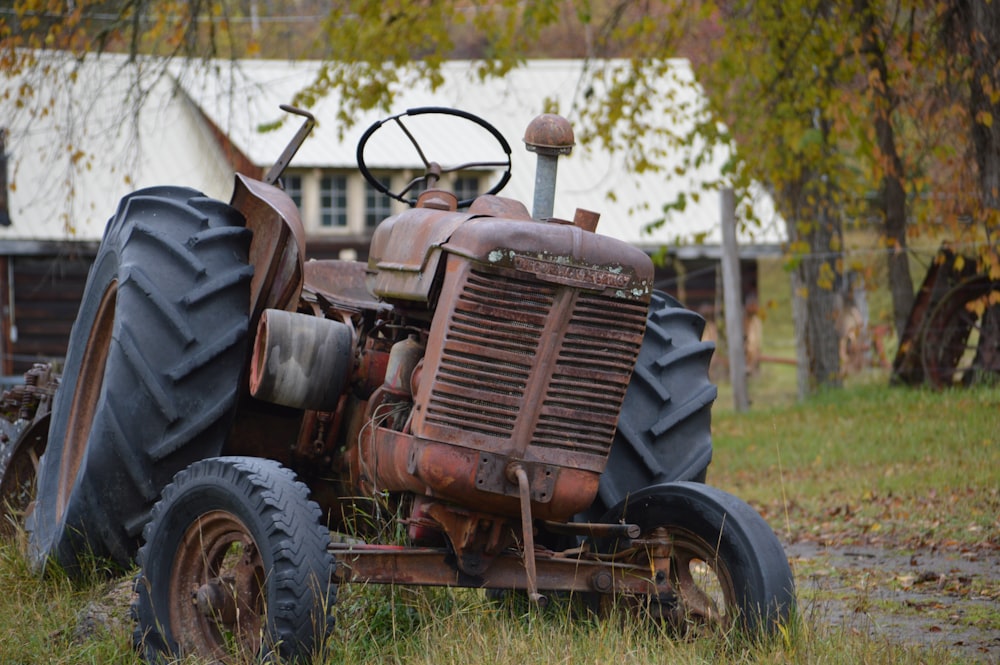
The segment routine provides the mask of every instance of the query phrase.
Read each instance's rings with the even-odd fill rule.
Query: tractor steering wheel
[[[506,185],[511,176],[511,147],[496,128],[482,118],[461,110],[443,107],[418,107],[376,122],[367,129],[360,139],[357,149],[357,161],[359,169],[365,180],[378,191],[394,199],[415,207],[417,201],[417,196],[407,196],[416,186],[422,183],[428,188],[433,187],[442,174],[478,167],[504,168],[499,180],[486,194],[496,194]],[[403,122],[402,118],[429,114],[452,115],[476,124],[488,131],[499,144],[506,155],[506,159],[499,161],[474,161],[446,167],[427,159],[418,141]],[[376,130],[391,122],[397,125],[413,145],[425,169],[424,174],[413,179],[399,192],[392,191],[373,175],[365,162],[364,153],[370,139]],[[458,208],[469,206],[474,198],[458,201]]]

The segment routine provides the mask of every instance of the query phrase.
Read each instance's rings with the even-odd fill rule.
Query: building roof
[[[14,122],[8,147],[14,167],[8,169],[16,185],[10,196],[12,226],[0,229],[0,238],[98,238],[118,199],[133,188],[157,184],[180,184],[197,187],[210,195],[226,199],[231,191],[232,171],[212,134],[211,123],[251,162],[266,169],[274,162],[301,123],[292,116],[278,129],[261,133],[260,128],[285,116],[279,109],[315,78],[319,62],[248,61],[216,63],[210,71],[181,62],[172,63],[142,92],[148,97],[133,133],[121,119],[120,109],[137,93],[132,81],[122,74],[122,59],[104,56],[79,63],[67,61],[61,66],[80,68],[68,90],[48,90],[34,99],[57,98],[47,115],[39,107],[29,122]],[[572,154],[559,160],[554,216],[572,219],[576,207],[602,213],[598,231],[646,248],[683,244],[689,253],[704,253],[720,243],[720,201],[718,192],[701,192],[703,183],[717,180],[727,155],[719,152],[696,171],[675,175],[668,145],[663,146],[668,167],[661,172],[629,172],[623,154],[577,145]],[[478,115],[496,126],[512,147],[513,177],[502,194],[523,201],[531,209],[536,156],[526,151],[521,139],[530,120],[552,107],[578,125],[582,96],[601,92],[580,90],[585,63],[578,60],[531,60],[501,79],[478,80],[470,62],[447,62],[442,71],[444,83],[436,90],[421,82],[398,92],[391,113],[422,106],[450,106]],[[338,125],[336,118],[342,100],[331,94],[320,99],[311,110],[319,123],[293,160],[292,167],[355,169],[357,140],[372,123],[388,115],[384,110],[358,113],[351,128]],[[427,157],[444,165],[496,156],[495,141],[467,123],[443,122],[431,132],[441,138],[424,146]],[[686,60],[670,61],[671,76],[661,78],[659,100],[646,114],[649,122],[684,123],[676,109],[699,109],[698,91]],[[763,227],[740,235],[741,245],[761,250],[778,246],[784,240],[784,229],[767,196],[761,194],[754,210]],[[391,169],[420,167],[416,152],[395,142],[374,144],[365,157],[369,167]],[[666,224],[650,234],[649,223],[664,216],[661,208],[683,191],[687,197],[686,209],[671,213]],[[24,82],[0,80],[7,91]],[[4,95],[0,107],[12,102]]]
[[[36,66],[14,78],[0,77],[0,121],[9,130],[6,144],[10,226],[0,228],[0,242],[9,250],[13,242],[64,240],[98,241],[120,198],[137,188],[170,183],[195,187],[216,196],[228,196],[232,188],[232,172],[198,109],[182,96],[176,95],[172,74],[155,69],[156,62],[146,61],[129,64],[124,58],[111,56],[79,61],[64,53],[38,53]],[[145,99],[140,112],[129,112],[140,98]],[[133,76],[142,71],[144,85],[136,86]]]

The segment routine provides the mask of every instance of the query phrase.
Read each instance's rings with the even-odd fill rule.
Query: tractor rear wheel
[[[145,543],[139,553],[140,575],[136,583],[133,610],[138,623],[133,640],[149,662],[159,662],[165,656],[193,656],[206,661],[267,662],[272,653],[286,659],[308,659],[321,649],[333,626],[332,612],[337,588],[331,581],[334,565],[329,532],[322,524],[322,510],[308,498],[308,488],[288,469],[271,460],[245,457],[220,457],[194,463],[165,488],[145,532]]]
[[[701,340],[706,322],[699,314],[682,306],[675,298],[654,290],[647,320],[647,327],[636,366],[625,396],[607,466],[601,477],[598,496],[584,518],[591,520],[598,518],[633,492],[657,483],[685,480],[703,482],[712,456],[711,409],[717,395],[717,388],[709,380],[709,366],[716,344]]]
[[[250,234],[239,211],[190,189],[164,187],[142,190],[124,198],[109,225],[89,276],[78,316],[72,331],[61,385],[54,402],[48,443],[39,468],[35,505],[26,522],[32,563],[41,570],[50,558],[71,571],[84,551],[128,565],[137,548],[139,535],[160,492],[175,473],[193,461],[220,453],[228,430],[246,354],[251,268],[248,264]]]

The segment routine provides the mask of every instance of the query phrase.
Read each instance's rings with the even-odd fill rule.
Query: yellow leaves
[[[965,266],[965,258],[961,255],[956,255],[953,265],[954,270],[957,272],[961,272]]]
[[[820,267],[816,282],[818,287],[825,290],[832,290],[835,284],[836,276],[834,269],[829,262],[823,262]]]
[[[807,255],[810,251],[810,247],[807,241],[798,240],[789,244],[789,250],[792,254],[799,255]]]
[[[73,165],[77,165],[86,155],[84,151],[79,149],[75,149],[72,145],[67,146],[67,151],[70,156],[70,160]]]
[[[982,317],[988,307],[992,307],[1000,305],[1000,291],[996,290],[992,290],[987,294],[981,297],[966,303],[965,308],[969,312],[974,314],[978,317]]]
[[[877,68],[872,68],[868,74],[868,84],[870,88],[879,92],[884,92],[885,88],[884,82],[882,79],[881,74]]]
[[[1000,262],[994,254],[990,259],[988,273],[990,279],[995,281],[1000,280]]]
[[[991,113],[984,110],[982,110],[976,113],[976,122],[979,124],[989,128],[993,126],[993,117]]]

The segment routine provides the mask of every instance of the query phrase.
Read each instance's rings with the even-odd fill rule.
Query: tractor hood
[[[388,300],[428,301],[444,255],[454,254],[491,267],[531,274],[542,280],[611,293],[617,297],[638,300],[648,297],[653,285],[653,266],[650,258],[641,250],[621,241],[584,230],[572,224],[554,221],[543,222],[527,218],[509,218],[417,208],[386,219],[377,228],[373,237],[369,261],[370,287],[373,294]]]

